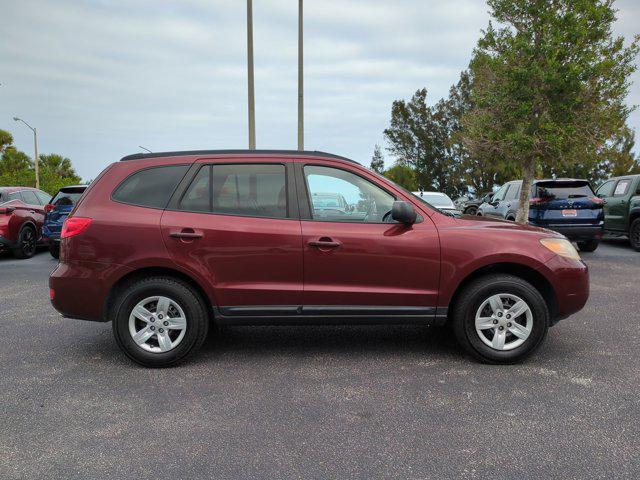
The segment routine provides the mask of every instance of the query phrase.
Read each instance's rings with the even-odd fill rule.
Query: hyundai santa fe
[[[147,367],[171,366],[198,351],[211,325],[382,323],[448,324],[461,345],[477,359],[491,363],[515,363],[538,349],[551,325],[583,308],[589,296],[588,269],[571,243],[561,234],[536,227],[480,217],[447,215],[381,176],[346,158],[318,152],[276,151],[197,151],[130,155],[106,168],[85,192],[67,218],[62,228],[60,262],[50,276],[50,297],[53,305],[64,317],[112,323],[115,340],[129,358]],[[328,208],[319,198],[339,199],[340,208]]]

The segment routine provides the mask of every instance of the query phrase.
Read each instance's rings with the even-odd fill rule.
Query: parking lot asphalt
[[[46,251],[27,261],[0,256],[0,479],[292,478],[395,478],[418,479],[467,478],[639,478],[640,460],[640,254],[631,250],[625,240],[607,240],[595,253],[582,255],[591,270],[592,294],[585,310],[552,328],[542,349],[524,364],[507,367],[480,365],[462,354],[446,328],[408,327],[226,327],[210,337],[194,360],[172,369],[149,370],[133,365],[115,346],[110,325],[62,319],[49,304],[47,281],[55,262]]]

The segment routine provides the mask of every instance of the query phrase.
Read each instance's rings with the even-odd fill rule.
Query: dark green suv
[[[596,191],[597,196],[603,199],[605,216],[605,231],[609,233],[618,234],[628,234],[632,246],[636,251],[640,251],[640,174],[613,178],[603,183]]]

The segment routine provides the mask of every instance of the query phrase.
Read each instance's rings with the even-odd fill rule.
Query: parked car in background
[[[486,202],[490,202],[493,194],[492,192],[485,192],[477,196],[471,194],[462,196],[454,201],[455,206],[459,210],[464,214],[471,215],[476,215],[478,208],[482,203]]]
[[[588,270],[571,243],[553,231],[475,217],[454,217],[434,207],[380,175],[346,158],[319,152],[251,151],[156,152],[129,156],[110,166],[90,185],[65,222],[61,235],[60,262],[50,276],[50,296],[53,306],[66,317],[112,322],[115,340],[126,355],[143,366],[158,367],[172,365],[190,356],[202,345],[211,322],[235,325],[261,324],[368,323],[450,323],[460,344],[479,360],[494,363],[513,363],[527,357],[541,345],[550,326],[585,306],[589,292]],[[331,193],[344,197],[354,209],[331,213],[311,201],[315,193]]]
[[[454,203],[449,196],[444,193],[438,192],[429,192],[420,191],[416,192],[411,192],[416,196],[422,200],[426,202],[432,206],[440,210],[456,215],[460,215],[461,211],[456,207]]]
[[[86,185],[78,185],[76,186],[70,186],[60,189],[49,203],[45,205],[45,215],[42,230],[43,239],[48,243],[51,255],[55,258],[59,258],[60,238],[60,234],[64,221],[73,208],[80,197],[87,187]]]
[[[631,245],[636,251],[640,251],[640,175],[625,176],[613,178],[606,181],[597,189],[596,194],[603,201],[604,205],[605,224],[604,227],[606,232],[618,235],[628,235]]]
[[[571,240],[576,241],[581,251],[591,252],[596,251],[603,233],[604,223],[603,201],[597,197],[587,180],[573,179],[548,179],[533,181],[530,198],[529,224],[553,230],[561,233]],[[510,181],[503,185],[493,196],[490,202],[483,203],[478,210],[478,215],[515,221],[519,203],[519,199],[522,181]]]
[[[9,249],[16,258],[23,259],[32,257],[36,252],[37,246],[42,243],[41,231],[44,219],[44,207],[52,197],[46,193],[38,189],[27,187],[0,187],[0,249]]]

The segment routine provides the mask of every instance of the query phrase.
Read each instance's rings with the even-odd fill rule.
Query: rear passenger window
[[[629,186],[631,182],[630,180],[620,180],[616,186],[614,193],[614,196],[623,196],[627,193]]]
[[[187,189],[180,202],[179,206],[181,210],[219,214],[257,217],[288,218],[286,175],[284,165],[249,164],[230,164],[206,166],[200,169]]]
[[[26,190],[21,192],[24,202],[28,205],[40,205],[40,201],[39,200],[33,191],[30,191]]]
[[[519,194],[520,186],[519,184],[512,184],[509,189],[505,197],[505,200],[513,200],[517,199]]]
[[[189,167],[186,165],[168,165],[170,166],[155,167],[142,170],[130,176],[121,183],[112,194],[112,199],[119,202],[139,206],[164,209],[179,182],[181,181]]]

